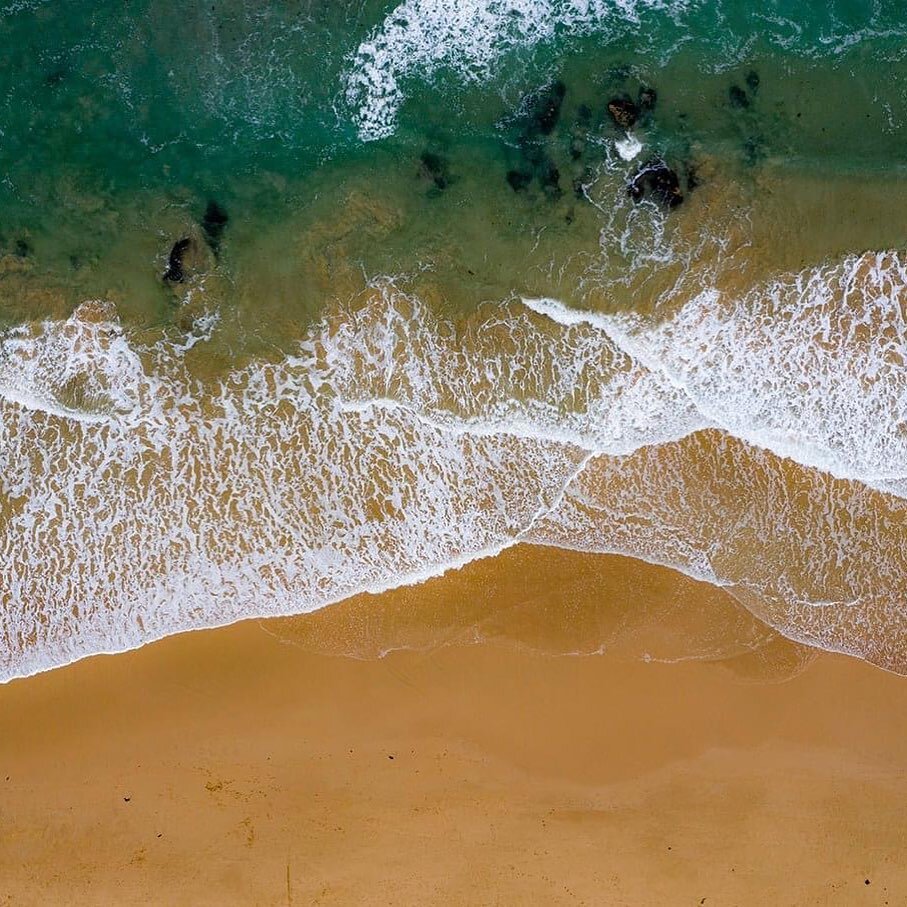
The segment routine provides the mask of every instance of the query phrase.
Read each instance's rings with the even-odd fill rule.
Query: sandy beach
[[[823,655],[811,660],[779,655],[761,675],[741,669],[745,656],[665,664],[612,654],[555,658],[528,646],[489,642],[359,659],[326,654],[332,633],[345,634],[359,601],[320,612],[318,634],[298,629],[313,618],[239,624],[226,629],[184,634],[117,657],[102,656],[0,687],[0,904],[385,904],[466,903],[705,904],[903,904],[907,883],[904,861],[907,741],[900,726],[907,703],[905,679],[848,657]],[[519,555],[494,567],[481,563],[420,588],[425,602],[520,563]],[[626,578],[648,570],[651,583],[672,583],[672,574],[619,559],[598,559],[596,569]],[[394,607],[393,595],[369,598],[371,608]]]

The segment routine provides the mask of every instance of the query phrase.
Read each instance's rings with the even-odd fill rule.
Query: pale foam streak
[[[715,289],[706,289],[672,317],[655,326],[632,314],[603,316],[596,322],[612,342],[686,392],[706,423],[718,425],[732,435],[803,464],[896,493],[907,480],[907,267],[898,253],[866,253],[835,264],[782,278],[754,288],[737,299],[727,299]]]
[[[15,393],[0,403],[0,679],[22,676],[98,652],[128,649],[165,635],[254,617],[305,612],[360,592],[415,582],[522,541],[636,556],[730,588],[749,608],[786,635],[900,669],[906,667],[904,502],[867,485],[898,480],[902,441],[890,428],[903,403],[903,268],[897,255],[861,257],[759,286],[737,301],[702,292],[661,323],[570,309],[551,299],[511,300],[455,326],[436,319],[416,298],[383,281],[361,300],[314,325],[295,354],[276,364],[253,363],[213,385],[191,379],[183,355],[217,328],[213,317],[190,339],[170,338],[146,349],[132,346],[108,307],[90,303],[66,321],[18,327],[0,340],[0,377]],[[808,469],[784,464],[790,448]]]

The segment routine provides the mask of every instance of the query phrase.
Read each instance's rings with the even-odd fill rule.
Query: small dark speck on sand
[[[389,754],[388,757],[389,760],[394,760],[395,758],[395,756],[391,754]]]
[[[129,797],[124,797],[123,799],[126,803],[130,802],[131,798]]]
[[[868,886],[869,885],[871,884],[870,879],[869,880],[868,878],[864,880],[864,884]]]

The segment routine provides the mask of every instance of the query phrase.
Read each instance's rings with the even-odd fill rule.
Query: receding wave
[[[897,253],[864,255],[768,282],[735,299],[706,288],[662,320],[573,310],[554,300],[510,300],[453,323],[438,319],[415,297],[384,281],[314,325],[293,354],[275,363],[252,362],[217,381],[192,378],[184,353],[217,330],[210,312],[190,337],[172,337],[144,346],[121,329],[109,304],[85,303],[67,321],[26,324],[2,336],[0,359],[0,679],[26,675],[94,653],[127,649],[167,634],[258,616],[302,613],[360,592],[413,582],[521,542],[631,555],[725,587],[759,618],[794,639],[906,671],[904,526],[905,269]]]

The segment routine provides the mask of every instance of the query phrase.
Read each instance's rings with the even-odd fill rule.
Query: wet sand
[[[668,664],[628,657],[626,645],[603,655],[559,657],[543,654],[520,633],[498,634],[498,642],[392,653],[378,660],[325,655],[355,622],[350,615],[386,604],[399,632],[402,601],[467,597],[470,581],[486,585],[495,568],[487,562],[419,588],[341,605],[312,618],[244,624],[174,637],[125,655],[98,657],[0,688],[0,904],[305,904],[316,903],[897,904],[907,895],[905,800],[907,679],[842,656],[801,657],[783,640],[765,644],[762,675],[742,669],[750,655]],[[646,579],[649,598],[691,598],[690,581],[621,559],[595,559],[611,577]],[[541,558],[549,580],[572,564],[576,555],[550,554]],[[513,577],[527,566],[525,549],[500,563]]]

